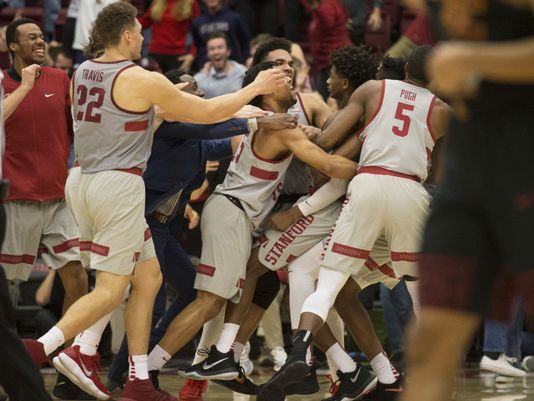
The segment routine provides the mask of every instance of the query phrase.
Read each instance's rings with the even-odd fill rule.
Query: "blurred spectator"
[[[331,63],[330,60],[330,53],[334,50],[347,45],[351,43],[346,25],[347,21],[347,13],[340,0],[306,0],[312,15],[312,19],[309,28],[309,36],[311,44],[311,51],[313,58],[313,65],[317,72],[316,76],[315,85],[317,90],[325,100],[329,97],[326,82],[330,74]]]
[[[44,14],[43,18],[44,22],[44,26],[45,40],[48,42],[55,40],[55,35],[56,23],[61,6],[60,0],[42,0]],[[26,6],[26,0],[8,0],[8,5],[11,7],[21,9]]]
[[[55,67],[53,68],[58,68],[66,72],[71,76],[72,74],[72,70],[73,62],[72,58],[68,57],[66,52],[62,46],[49,46],[48,50],[48,54],[51,61],[50,66]]]
[[[253,36],[263,33],[267,33],[273,36],[277,36],[279,32],[278,11],[278,0],[235,0],[234,2],[236,11],[240,13],[246,21]],[[293,21],[295,24],[297,21]]]
[[[196,63],[198,68],[202,68],[207,60],[207,52],[206,45],[209,35],[216,32],[223,32],[227,35],[230,45],[231,52],[230,58],[242,64],[245,62],[249,54],[249,50],[250,33],[246,23],[241,16],[224,5],[222,0],[204,0],[207,10],[193,21],[191,28],[194,44],[197,50],[197,58]]]
[[[251,39],[250,44],[250,51],[249,56],[246,61],[244,65],[248,68],[247,69],[251,67],[252,61],[253,56],[256,50],[261,44],[266,42],[273,38],[273,36],[267,33],[260,33]]]
[[[148,48],[149,56],[159,64],[162,72],[168,71],[172,69],[179,69],[183,72],[189,72],[193,62],[196,51],[194,45],[188,50],[188,32],[191,26],[192,20],[200,15],[200,7],[197,0],[154,0],[151,6],[139,20],[144,29],[152,27],[152,37]]]
[[[283,25],[284,37],[293,42],[299,42],[301,35],[301,28],[300,21],[302,20],[304,12],[303,7],[300,0],[283,0],[283,12],[282,19]]]
[[[62,29],[62,41],[63,47],[68,57],[73,58],[73,45],[77,18],[80,0],[70,0],[65,22]]]
[[[415,48],[421,45],[434,45],[435,41],[432,32],[428,16],[423,14],[419,14],[414,21],[410,24],[406,30],[398,40],[386,53],[393,57],[401,57],[407,59]]]
[[[234,92],[241,88],[243,79],[246,72],[246,66],[229,59],[231,52],[227,36],[223,32],[219,32],[210,35],[207,41],[207,54],[209,62],[209,68],[196,74],[195,78],[199,86],[205,94],[206,99]]]
[[[63,303],[65,294],[63,286],[60,279],[55,270],[50,269],[46,277],[41,283],[35,294],[35,303],[43,307],[43,309],[37,313],[35,317],[37,332],[37,336],[40,337],[56,324],[62,314]]]
[[[352,42],[356,44],[365,44],[365,32],[368,25],[373,31],[379,30],[382,25],[381,9],[383,1],[381,0],[373,0],[373,8],[368,18],[367,19],[368,3],[366,0],[341,0],[347,11],[349,19],[347,25]]]
[[[405,69],[406,63],[405,59],[401,58],[392,57],[388,55],[383,58],[377,75],[378,80],[386,79],[403,80],[405,79]]]

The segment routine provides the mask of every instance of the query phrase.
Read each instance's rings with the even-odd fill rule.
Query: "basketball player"
[[[155,390],[148,376],[146,361],[150,320],[155,296],[161,284],[161,275],[144,215],[144,188],[141,176],[149,156],[154,105],[158,105],[176,120],[210,123],[230,117],[245,104],[256,96],[269,93],[287,85],[285,77],[277,70],[262,72],[257,81],[236,93],[207,101],[180,91],[162,75],[147,71],[135,65],[131,60],[139,58],[142,43],[141,26],[136,18],[137,9],[129,3],[118,2],[105,7],[99,14],[93,28],[88,53],[94,54],[98,51],[102,54],[99,58],[85,62],[78,69],[73,79],[72,90],[75,122],[75,151],[80,166],[70,174],[66,190],[68,206],[73,210],[79,226],[82,258],[98,272],[95,290],[72,305],[64,318],[38,341],[28,344],[35,361],[39,362],[77,333],[81,333],[78,344],[61,352],[54,360],[54,365],[83,389],[99,399],[109,399],[109,392],[98,379],[96,348],[111,311],[121,303],[127,286],[131,281],[132,289],[126,312],[126,322],[130,360],[130,374],[122,398],[130,400],[176,400],[172,397]]]
[[[342,157],[328,154],[310,142],[300,129],[271,130],[261,129],[243,139],[233,159],[224,182],[217,187],[207,202],[203,212],[202,223],[203,248],[195,284],[198,291],[196,300],[185,309],[173,322],[160,342],[150,354],[150,366],[160,370],[168,359],[195,335],[203,323],[215,317],[227,300],[238,303],[245,277],[247,263],[251,251],[253,235],[261,229],[262,223],[274,206],[281,190],[285,173],[294,155],[328,175],[345,179],[355,173],[356,163]],[[232,379],[237,375],[233,353],[230,349],[232,345],[239,326],[235,325],[234,331],[219,339],[217,346],[212,346],[209,357],[199,367],[205,370],[217,366],[219,373],[218,378]],[[256,98],[252,104],[266,110],[285,113],[295,101],[288,79],[287,86],[276,93]],[[248,85],[262,70],[275,68],[275,63],[263,63],[252,68],[247,74],[243,84]],[[233,306],[228,302],[227,309]]]
[[[435,198],[425,231],[420,261],[421,295],[421,313],[407,343],[408,371],[407,389],[401,400],[412,401],[432,400],[447,401],[451,399],[461,357],[480,321],[480,316],[491,312],[497,318],[507,318],[511,301],[519,294],[531,314],[534,305],[532,289],[534,260],[531,250],[534,239],[532,228],[534,224],[534,176],[532,166],[534,85],[534,15],[526,0],[507,1],[488,0],[475,2],[443,2],[434,4],[446,34],[456,41],[438,45],[429,62],[429,72],[438,90],[458,102],[464,103],[464,117],[451,120],[444,159],[443,182]]]
[[[351,276],[360,288],[381,280],[390,282],[403,276],[415,276],[415,263],[419,244],[420,232],[428,207],[428,195],[421,184],[427,174],[427,152],[431,151],[435,140],[442,135],[448,112],[448,106],[423,87],[428,83],[423,66],[430,47],[422,47],[414,51],[409,61],[406,81],[369,81],[354,92],[348,104],[320,136],[334,142],[351,130],[362,115],[365,120],[365,126],[359,136],[362,143],[358,175],[349,183],[348,198],[327,244],[316,290],[306,301],[302,309],[298,332],[294,339],[292,352],[283,368],[261,389],[258,399],[273,401],[283,399],[283,388],[302,379],[309,370],[306,360],[306,351],[314,336],[322,325],[339,292]],[[391,252],[392,268],[384,270],[365,266],[375,243],[383,233]]]

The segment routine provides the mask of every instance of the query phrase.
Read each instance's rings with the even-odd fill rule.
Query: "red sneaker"
[[[46,364],[51,365],[51,361],[45,353],[43,344],[37,340],[31,339],[21,339],[23,344],[30,356],[34,362],[39,368]]]
[[[99,365],[99,354],[92,356],[85,355],[80,352],[80,347],[77,345],[64,349],[59,355],[53,359],[53,363],[57,370],[65,375],[75,384],[83,390],[100,400],[108,400],[110,397],[110,392],[102,383],[98,375]]]
[[[198,380],[186,379],[182,388],[179,393],[179,397],[180,401],[202,401],[202,394],[207,390],[208,386],[208,380]]]
[[[169,394],[155,388],[151,380],[151,379],[142,380],[137,378],[133,380],[128,380],[122,393],[120,401],[177,401],[179,400]]]

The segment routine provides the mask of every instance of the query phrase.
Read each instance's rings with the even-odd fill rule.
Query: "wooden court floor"
[[[477,369],[463,370],[461,377],[459,377],[455,401],[514,401],[519,400],[534,401],[534,374],[524,379],[514,379],[501,377],[491,373],[481,372]],[[211,383],[202,401],[254,401],[256,397],[234,393],[217,384]],[[167,391],[177,397],[184,380],[171,371],[160,374],[160,385]],[[287,398],[288,401],[319,401],[329,396],[326,376],[318,376],[321,387],[320,392],[312,396],[292,396]],[[257,383],[264,383],[270,376],[271,372],[263,370],[260,374],[254,374],[251,378]],[[43,373],[47,387],[51,389],[55,382],[55,374],[49,370]],[[112,393],[112,400],[119,400],[120,393]],[[105,377],[101,376],[104,383]]]

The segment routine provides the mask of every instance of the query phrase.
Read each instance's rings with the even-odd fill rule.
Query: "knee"
[[[226,302],[226,299],[214,294],[204,291],[198,291],[197,297],[195,301],[199,307],[204,321],[210,320],[217,316],[217,315]]]
[[[260,276],[257,282],[256,290],[253,297],[253,303],[263,309],[267,310],[277,295],[280,290],[280,281],[278,275],[275,271],[270,271]]]
[[[74,296],[78,297],[87,293],[88,289],[88,276],[86,271],[80,263],[76,262],[77,263],[70,263],[59,269],[58,271],[67,296]]]

